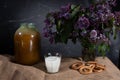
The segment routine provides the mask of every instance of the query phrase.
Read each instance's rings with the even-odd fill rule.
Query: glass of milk
[[[59,71],[61,60],[61,54],[57,53],[51,54],[53,53],[48,53],[44,56],[45,58],[45,65],[48,73],[55,73]]]

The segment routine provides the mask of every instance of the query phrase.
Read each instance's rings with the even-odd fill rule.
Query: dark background
[[[45,25],[44,24],[45,17],[47,13],[52,11],[56,10],[62,6],[67,4],[70,3],[76,4],[80,4],[84,6],[88,6],[90,2],[90,0],[0,0],[0,54],[9,54],[14,55],[14,39],[13,41],[15,31],[19,28],[21,23],[26,22],[30,22],[35,23],[37,28],[41,34],[41,55],[44,55],[45,53],[52,52],[58,52],[62,53],[63,56],[68,57],[76,57],[81,55],[81,46],[79,42],[76,43],[78,44],[73,44],[70,40],[67,45],[59,43],[60,44],[50,44],[48,40],[49,39],[45,39],[42,34],[42,30]],[[112,36],[111,38],[112,44],[110,52],[107,55],[113,62],[116,65],[118,65],[119,51],[118,52],[120,45],[119,38],[115,39],[117,40],[112,39]],[[119,4],[120,6],[120,0],[118,0],[117,3],[117,7],[114,7],[113,10],[120,10]],[[120,34],[118,34],[118,38],[120,36]]]

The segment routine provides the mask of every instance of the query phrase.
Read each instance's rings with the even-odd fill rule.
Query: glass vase
[[[86,62],[89,61],[95,61],[96,55],[95,56],[96,50],[87,48],[83,48],[82,53],[82,60]]]

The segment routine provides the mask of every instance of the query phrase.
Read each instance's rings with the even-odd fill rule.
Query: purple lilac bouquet
[[[92,4],[88,7],[83,7],[79,5],[73,5],[69,4],[66,6],[61,7],[59,11],[52,12],[47,14],[45,22],[46,26],[43,29],[45,38],[46,37],[50,39],[48,40],[52,43],[59,43],[57,42],[67,43],[68,39],[72,40],[73,44],[74,43],[79,40],[81,43],[83,47],[91,49],[95,49],[97,46],[98,51],[104,55],[105,55],[106,51],[110,50],[109,49],[110,43],[109,37],[111,33],[116,39],[116,34],[120,29],[120,12],[118,12],[112,11],[112,6],[115,6],[115,0],[99,0],[99,1],[93,4]]]

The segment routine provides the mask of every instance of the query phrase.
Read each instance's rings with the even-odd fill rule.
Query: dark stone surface
[[[59,43],[60,44],[50,44],[48,40],[49,39],[45,39],[42,34],[42,30],[45,25],[44,26],[44,21],[45,17],[48,12],[56,10],[62,6],[67,4],[70,3],[76,4],[80,4],[84,6],[88,6],[89,4],[88,0],[0,0],[0,34],[0,53],[4,54],[5,53],[10,54],[14,54],[14,39],[13,41],[15,31],[18,29],[20,24],[24,22],[31,22],[36,24],[36,26],[41,34],[41,54],[44,55],[45,53],[52,52],[58,52],[62,53],[63,56],[70,57],[72,56],[76,57],[81,55],[81,46],[79,42],[76,43],[78,44],[73,44],[70,40],[67,45]],[[111,37],[112,41],[112,45],[111,50],[107,55],[117,66],[118,64],[118,51],[120,43],[119,42],[119,37],[117,40],[113,40]],[[118,8],[114,8],[114,10],[119,10]]]

